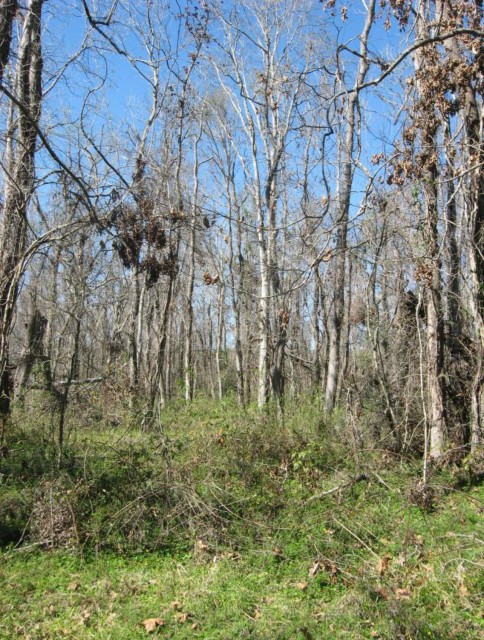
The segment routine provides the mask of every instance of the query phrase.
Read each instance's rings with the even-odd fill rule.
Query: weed
[[[376,451],[365,452],[358,461],[348,454],[341,434],[345,425],[322,423],[316,405],[288,406],[284,425],[250,408],[242,412],[228,401],[210,406],[199,401],[166,409],[163,432],[135,430],[127,424],[90,426],[71,439],[62,469],[55,468],[55,451],[33,426],[7,440],[8,453],[1,461],[0,535],[3,544],[24,543],[3,553],[0,575],[0,638],[145,638],[144,619],[159,618],[165,622],[153,635],[174,638],[288,640],[312,638],[406,640],[472,640],[481,637],[482,553],[482,487],[475,483],[462,484],[451,467],[432,471],[428,486],[432,488],[432,509],[409,502],[419,464]],[[47,449],[35,452],[33,442],[41,442]]]

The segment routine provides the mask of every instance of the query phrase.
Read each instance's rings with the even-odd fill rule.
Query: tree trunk
[[[325,408],[327,413],[331,413],[335,407],[337,399],[337,388],[342,356],[341,333],[345,308],[346,264],[348,224],[354,171],[354,161],[353,156],[356,132],[358,103],[359,99],[358,88],[364,81],[369,67],[369,63],[367,55],[368,41],[375,14],[375,0],[371,0],[368,5],[365,23],[360,39],[360,60],[356,79],[353,91],[347,99],[348,103],[346,114],[347,118],[344,145],[342,152],[342,173],[339,186],[337,217],[336,222],[337,232],[335,248],[333,290],[328,321],[329,344],[325,396]]]
[[[468,246],[468,269],[470,289],[469,303],[471,315],[475,320],[472,335],[475,346],[475,368],[471,394],[471,421],[470,438],[471,450],[475,452],[484,439],[484,294],[483,286],[484,278],[484,173],[482,169],[484,162],[483,128],[484,122],[481,103],[478,99],[471,75],[457,73],[460,68],[469,64],[465,49],[456,37],[445,39],[443,44],[447,60],[456,71],[452,74],[454,83],[455,101],[461,111],[465,132],[464,156],[469,172],[464,181],[464,196],[466,215],[463,220]],[[459,274],[461,262],[455,235],[456,219],[456,187],[451,180],[447,201],[447,215],[448,221],[450,274],[449,289],[449,320],[451,341],[450,350],[457,359],[461,350],[458,338],[461,331]],[[451,3],[436,0],[436,22],[452,24],[454,15]],[[482,8],[469,8],[467,18],[482,15]],[[450,146],[452,138],[448,122],[445,132],[445,142]],[[454,175],[452,159],[448,159],[451,177]],[[461,26],[463,26],[466,16],[465,11],[461,17]],[[479,73],[474,79],[474,84],[478,83]]]
[[[153,415],[159,415],[161,411],[166,405],[168,395],[169,379],[169,367],[167,355],[167,346],[170,342],[170,319],[172,307],[172,301],[174,289],[174,277],[170,276],[169,284],[163,308],[158,338],[158,345],[155,369],[154,378],[151,390],[151,404]]]
[[[221,360],[222,358],[221,351],[222,349],[224,320],[224,287],[222,284],[219,293],[217,321],[217,333],[216,352],[215,356],[216,360],[217,386],[217,396],[220,401],[223,396],[222,371],[222,364]]]
[[[0,84],[3,80],[3,76],[5,68],[9,60],[12,35],[13,22],[18,10],[18,5],[17,0],[0,0]]]
[[[17,96],[20,104],[16,132],[18,142],[15,147],[11,138],[7,143],[7,147],[5,187],[2,226],[0,230],[0,420],[4,420],[10,411],[11,379],[8,363],[8,342],[13,320],[18,291],[18,286],[23,270],[23,256],[25,248],[27,224],[27,210],[33,188],[35,171],[34,159],[37,136],[37,127],[40,117],[42,90],[41,16],[43,0],[30,0],[25,16],[23,32],[19,47],[16,80]]]
[[[17,371],[18,383],[16,391],[16,395],[20,404],[23,404],[25,394],[33,367],[35,362],[44,358],[43,347],[43,343],[47,325],[47,320],[42,314],[34,305],[27,328],[27,342],[21,362]]]
[[[444,449],[445,427],[445,405],[443,387],[443,362],[444,349],[443,318],[441,298],[441,262],[439,240],[438,197],[437,182],[438,178],[437,151],[435,147],[436,131],[430,126],[421,132],[421,143],[427,158],[421,170],[424,196],[425,217],[424,240],[426,251],[421,266],[420,284],[425,287],[427,357],[427,381],[429,404],[428,413],[430,433],[429,450],[430,457],[436,459],[442,455]],[[420,109],[434,109],[433,103],[427,101],[428,96],[422,80],[425,71],[432,72],[426,65],[425,51],[421,48],[415,51],[414,59],[419,97],[421,102]],[[426,9],[426,0],[420,3],[416,24],[416,35],[421,40],[427,36]]]
[[[193,323],[194,319],[193,298],[195,275],[196,223],[197,221],[197,208],[199,184],[198,175],[199,170],[198,147],[202,133],[200,129],[194,143],[193,193],[192,197],[189,234],[188,253],[188,272],[186,288],[185,315],[184,361],[185,401],[188,403],[192,401],[194,392],[193,387],[194,382],[192,349],[193,341]]]

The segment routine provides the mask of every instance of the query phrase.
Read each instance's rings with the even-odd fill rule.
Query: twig
[[[373,471],[372,474],[382,486],[384,486],[388,491],[392,491],[392,487],[389,486],[377,473]]]
[[[368,476],[361,474],[347,482],[342,484],[320,493],[314,495],[309,498],[304,504],[308,504],[325,496],[330,495],[341,490],[349,487],[355,484],[364,480],[368,480]]]
[[[375,558],[380,559],[380,556],[367,544],[353,532],[347,527],[342,523],[340,522],[333,516],[333,519],[335,523],[346,531],[361,544],[369,551],[370,551]]]

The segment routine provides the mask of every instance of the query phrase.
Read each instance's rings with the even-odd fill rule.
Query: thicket
[[[164,412],[163,424],[142,429],[142,414],[120,405],[106,414],[94,395],[83,412],[74,402],[69,409],[63,454],[59,456],[55,417],[37,411],[35,422],[27,410],[17,407],[0,456],[0,540],[4,562],[0,582],[4,595],[0,637],[66,638],[89,637],[142,638],[146,633],[141,619],[160,614],[172,638],[200,637],[205,638],[358,638],[460,640],[480,637],[480,595],[482,591],[482,460],[449,458],[427,468],[427,482],[422,484],[422,460],[418,449],[403,455],[372,441],[375,416],[369,409],[361,418],[363,442],[352,441],[351,417],[340,411],[330,420],[323,419],[317,398],[286,404],[284,421],[270,410],[263,414],[256,408],[239,409],[235,400],[214,401],[198,398],[192,404],[174,403]]]
[[[368,411],[362,441],[355,441],[349,418],[344,412],[325,420],[316,399],[287,406],[284,420],[269,410],[261,415],[256,408],[239,409],[234,401],[215,402],[200,398],[191,406],[174,403],[166,412],[161,426],[142,429],[138,425],[142,418],[128,410],[117,421],[101,419],[102,412],[92,397],[89,412],[82,414],[74,404],[70,410],[67,440],[60,456],[51,420],[47,414],[30,423],[24,408],[16,412],[12,429],[6,433],[0,461],[0,542],[3,546],[33,544],[45,548],[73,548],[122,551],[163,550],[170,553],[191,548],[196,541],[237,546],[279,528],[284,518],[303,518],[323,496],[335,494],[341,500],[370,484],[388,490],[379,473],[403,474],[408,502],[429,511],[443,493],[481,482],[484,470],[478,456],[456,462],[452,457],[429,468],[427,482],[422,484],[422,465],[418,450],[401,455],[372,443],[373,417]]]

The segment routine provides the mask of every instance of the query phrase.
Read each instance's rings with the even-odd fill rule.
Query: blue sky
[[[142,131],[150,108],[150,86],[127,59],[109,49],[109,45],[96,36],[97,44],[101,43],[103,50],[88,50],[68,68],[46,101],[44,116],[46,122],[63,122],[70,120],[75,131],[84,99],[89,95],[89,107],[84,112],[94,137],[104,135],[107,142],[112,135],[119,135],[122,143],[129,147],[127,132]],[[60,5],[47,3],[45,13],[46,66],[44,80],[46,87],[50,82],[50,74],[57,71],[80,47],[89,28],[81,0],[71,0],[70,4]],[[398,130],[393,120],[395,112],[403,102],[403,91],[393,77],[386,80],[381,89],[384,100],[372,89],[361,94],[365,122],[362,139],[362,162],[371,169],[370,157],[382,148],[382,140],[388,139],[387,151],[391,152],[391,141]],[[365,19],[364,6],[360,0],[356,0],[348,7],[347,20],[343,22],[338,15],[326,23],[327,32],[339,44],[348,44],[349,48],[359,50],[358,38]],[[404,34],[400,33],[395,23],[389,31],[385,30],[383,16],[373,25],[370,48],[372,55],[391,60],[404,45]],[[134,32],[122,25],[127,18],[119,6],[112,29],[104,27],[134,57],[146,57]],[[54,127],[51,138],[56,149],[67,154],[71,142],[65,137],[65,127]],[[357,170],[352,201],[353,211],[357,209],[367,181],[363,174]],[[172,17],[166,21],[167,39],[173,47],[177,34],[178,22]],[[307,13],[308,25],[324,11],[319,3],[314,3]],[[129,156],[121,160],[123,171],[128,179],[132,171]],[[348,70],[356,68],[357,58],[346,52]],[[168,10],[178,13],[178,3],[168,2]],[[101,9],[105,13],[111,4],[111,0],[104,0]],[[369,80],[379,74],[381,70],[377,67],[370,71]],[[231,3],[224,3],[227,10],[231,8]],[[46,158],[46,169],[52,164]],[[394,103],[389,106],[384,101],[390,100]],[[221,206],[215,199],[213,207]],[[200,90],[205,91],[208,87],[201,85]],[[120,160],[113,157],[113,165]],[[96,92],[87,93],[97,86]],[[131,7],[139,6],[132,2]],[[186,61],[187,51],[183,53]],[[166,68],[162,73],[168,74]]]

